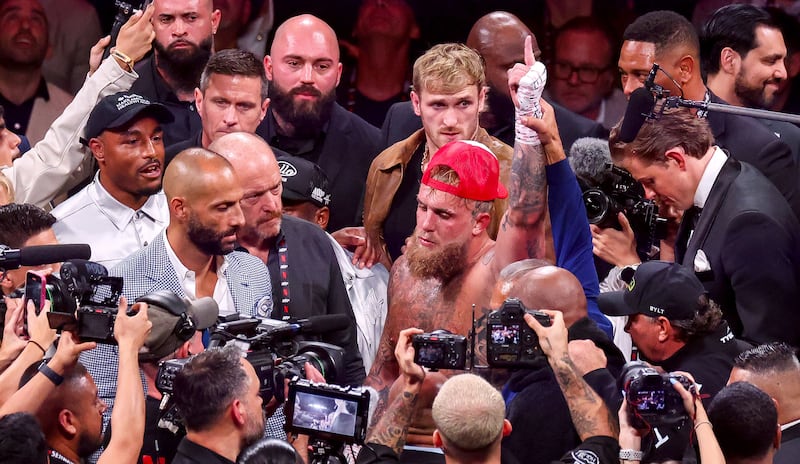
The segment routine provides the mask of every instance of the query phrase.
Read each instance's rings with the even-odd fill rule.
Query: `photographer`
[[[675,372],[688,378],[694,385],[688,391],[680,382],[670,379],[674,389],[679,393],[683,401],[683,405],[692,420],[691,423],[698,441],[700,462],[704,464],[722,464],[726,462],[723,456],[697,390],[698,388],[691,375],[684,372]],[[624,401],[618,413],[620,425],[619,444],[621,448],[620,459],[620,464],[634,464],[644,460],[644,454],[641,450],[642,437],[650,431],[637,429],[631,425],[628,401]]]
[[[437,427],[433,435],[434,444],[442,448],[448,463],[490,462],[501,463],[500,443],[503,437],[511,433],[511,425],[505,418],[505,408],[502,398],[490,385],[476,376],[466,374],[453,377],[444,384],[433,405],[433,417]],[[597,463],[617,463],[618,447],[614,422],[605,404],[583,380],[568,354],[567,333],[562,314],[557,311],[545,311],[552,319],[551,327],[544,327],[526,313],[525,320],[538,335],[542,346],[569,406],[573,421],[583,442],[578,447],[564,455],[560,462],[579,462],[580,456],[592,456]],[[423,333],[418,329],[405,329],[400,334],[395,352],[402,374],[405,389],[395,400],[367,438],[367,444],[358,456],[358,463],[396,462],[406,436],[410,419],[414,412],[420,388],[425,377],[425,370],[413,362],[414,352],[410,339],[415,334]]]
[[[92,349],[97,345],[93,342],[79,343],[73,333],[64,331],[61,336],[56,353],[46,364],[32,364],[23,377],[23,385],[0,410],[0,414],[24,411],[34,412],[42,425],[50,450],[50,463],[74,463],[86,458],[97,449],[102,441],[102,413],[107,407],[98,397],[96,388],[91,377],[77,360],[81,352]],[[144,427],[144,396],[138,371],[137,354],[144,343],[152,325],[147,316],[147,305],[137,304],[131,308],[136,314],[129,317],[126,299],[121,297],[114,329],[114,335],[119,345],[119,367],[117,395],[117,407],[111,417],[112,427],[121,432],[113,434],[97,463],[135,463],[141,446]]]
[[[259,380],[253,367],[243,356],[239,347],[231,345],[221,348],[212,348],[192,358],[176,375],[174,381],[174,398],[187,430],[187,435],[179,444],[173,464],[184,464],[198,462],[233,462],[243,449],[259,440],[264,434],[265,416],[262,406],[263,400],[259,393]]]

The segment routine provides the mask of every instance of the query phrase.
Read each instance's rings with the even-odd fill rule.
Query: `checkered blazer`
[[[164,233],[159,233],[148,246],[131,255],[109,271],[110,275],[123,277],[123,293],[129,303],[133,303],[135,299],[158,290],[169,290],[180,296],[184,294],[176,273],[170,261],[164,242]],[[272,309],[272,289],[268,270],[260,259],[243,252],[233,252],[224,256],[228,264],[225,274],[235,307],[240,314],[266,317]],[[99,397],[109,406],[106,417],[110,417],[116,391],[118,364],[118,347],[114,345],[99,345],[95,349],[82,353],[80,359],[92,376],[97,386]]]

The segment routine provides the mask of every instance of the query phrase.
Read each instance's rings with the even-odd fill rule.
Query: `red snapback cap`
[[[480,201],[492,201],[499,198],[507,198],[508,192],[499,180],[499,163],[496,156],[484,145],[478,142],[470,140],[463,140],[450,142],[441,147],[432,157],[423,175],[421,183],[435,189],[450,193],[461,198]],[[459,178],[458,185],[453,185],[431,178],[431,173],[436,166],[445,166],[455,171]]]

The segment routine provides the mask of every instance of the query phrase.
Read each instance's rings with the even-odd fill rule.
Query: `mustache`
[[[187,45],[193,48],[197,48],[197,45],[189,41],[183,39],[179,39],[174,42],[168,45],[167,49],[174,49],[176,46],[181,45]]]
[[[308,94],[312,95],[316,97],[321,97],[323,93],[313,86],[308,84],[304,84],[300,86],[293,89],[289,92],[291,95],[304,94]]]

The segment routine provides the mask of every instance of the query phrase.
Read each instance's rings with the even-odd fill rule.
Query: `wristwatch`
[[[621,460],[640,461],[643,459],[644,452],[630,449],[621,449],[619,453],[619,457]]]
[[[64,377],[53,370],[45,363],[47,362],[43,362],[38,366],[38,371],[41,373],[51,381],[57,386],[61,384],[64,380]]]

